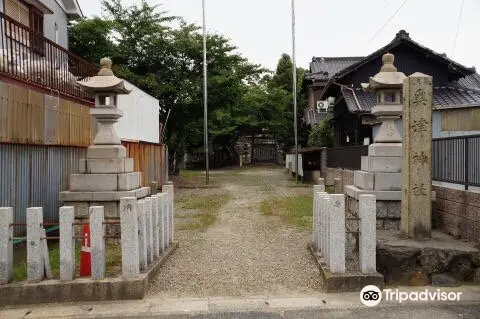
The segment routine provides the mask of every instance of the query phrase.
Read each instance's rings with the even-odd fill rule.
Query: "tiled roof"
[[[465,89],[457,87],[434,87],[434,108],[439,109],[450,107],[459,107],[480,106],[480,91]],[[342,88],[342,94],[350,112],[357,113],[369,113],[375,104],[376,102],[375,94],[371,92],[366,92],[361,89],[357,88],[356,89]]]
[[[457,84],[460,86],[472,89],[479,89],[480,91],[480,74],[476,73],[473,74],[468,76],[467,76],[456,81],[456,85]]]
[[[363,59],[365,57],[313,57],[310,63],[310,73],[305,74],[305,79],[325,80],[329,80],[333,75],[337,73],[351,65]]]

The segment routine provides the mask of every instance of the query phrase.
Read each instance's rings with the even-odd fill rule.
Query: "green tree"
[[[308,142],[308,146],[313,147],[332,147],[333,143],[333,132],[331,122],[329,118],[322,120],[318,125],[314,125],[309,135]]]

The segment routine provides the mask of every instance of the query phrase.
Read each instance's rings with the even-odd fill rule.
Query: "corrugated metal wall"
[[[0,144],[0,207],[14,207],[15,217],[15,223],[25,223],[26,209],[30,207],[44,207],[44,222],[58,222],[59,192],[69,189],[69,179],[71,174],[78,172],[78,161],[86,156],[86,148],[50,146],[41,146],[10,144]],[[25,232],[25,228],[16,227],[17,234]]]
[[[164,145],[144,143],[140,142],[139,143],[131,142],[125,142],[121,143],[127,148],[127,156],[134,159],[134,170],[142,172],[142,186],[149,186],[152,181],[156,181],[160,187],[166,180],[165,168],[166,160],[165,162],[166,150]]]

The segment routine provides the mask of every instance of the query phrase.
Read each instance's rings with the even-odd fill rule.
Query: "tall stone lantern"
[[[387,53],[382,56],[383,65],[379,73],[370,78],[368,83],[362,83],[363,90],[372,91],[376,93],[376,104],[370,112],[381,122],[379,130],[374,139],[374,143],[401,143],[402,137],[395,124],[395,120],[399,119],[402,113],[402,93],[403,81],[406,77],[404,73],[398,72],[393,63],[394,59],[393,54]]]
[[[369,145],[368,156],[363,156],[361,162],[361,170],[354,171],[354,185],[346,186],[347,200],[347,208],[353,216],[358,216],[358,202],[360,194],[375,194],[377,202],[377,229],[391,229],[396,230],[400,229],[402,186],[402,177],[401,173],[402,163],[402,135],[395,121],[401,118],[403,105],[402,97],[403,81],[406,77],[404,73],[398,72],[393,63],[394,59],[393,54],[387,53],[382,56],[383,65],[378,73],[369,78],[369,82],[362,84],[363,89],[375,93],[376,97],[376,104],[371,111],[379,123],[375,130],[374,143]]]
[[[92,144],[88,147],[86,159],[81,159],[78,168],[79,174],[71,174],[69,191],[60,192],[60,200],[66,205],[75,207],[75,218],[89,218],[89,206],[103,206],[106,218],[119,218],[119,205],[121,197],[134,197],[138,199],[148,196],[150,191],[150,187],[141,187],[141,172],[134,172],[134,162],[132,158],[127,158],[126,149],[121,143],[114,124],[123,116],[123,111],[117,108],[117,95],[131,93],[126,87],[123,80],[116,77],[111,70],[112,63],[110,59],[104,57],[100,62],[101,67],[98,75],[93,77],[86,82],[77,82],[84,91],[94,94],[95,98],[95,107],[90,110],[90,114],[98,121],[98,130]]]

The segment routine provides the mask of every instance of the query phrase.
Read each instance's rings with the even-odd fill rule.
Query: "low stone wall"
[[[437,186],[433,186],[433,189],[436,193],[436,199],[433,203],[432,209],[433,227],[439,229],[444,232],[457,237],[475,242],[480,243],[480,193],[476,193],[463,190],[459,190]]]
[[[377,200],[376,202],[377,230],[400,230],[401,206],[401,201],[387,201]],[[347,213],[353,216],[358,216],[359,202],[354,198],[346,195],[346,207]]]

